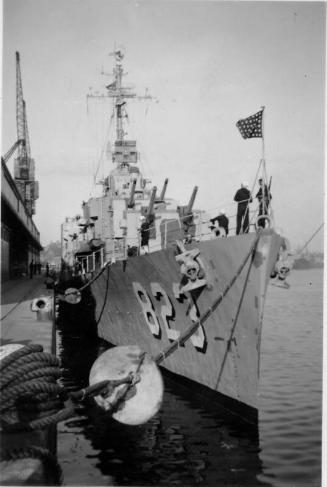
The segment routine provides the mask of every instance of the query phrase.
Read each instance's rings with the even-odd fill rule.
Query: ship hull
[[[160,357],[161,365],[170,372],[176,375],[222,396],[252,408],[257,408],[257,392],[260,364],[260,346],[264,304],[268,281],[278,255],[281,239],[273,230],[265,230],[260,237],[255,249],[240,272],[240,267],[256,238],[254,233],[193,243],[187,246],[187,251],[197,248],[205,273],[206,285],[185,293],[180,292],[183,282],[180,265],[176,260],[176,252],[172,248],[135,257],[112,264],[91,283],[91,290],[96,302],[96,319],[98,323],[98,335],[113,345],[137,345],[154,357]],[[206,312],[208,317],[188,340],[171,354],[166,356],[162,353]],[[224,296],[214,311],[208,313],[213,304]],[[231,282],[229,290],[225,292]]]

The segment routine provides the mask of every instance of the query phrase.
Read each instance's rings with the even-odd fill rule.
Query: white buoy
[[[157,413],[162,403],[164,386],[161,374],[156,364],[147,353],[142,360],[143,352],[138,346],[120,346],[108,350],[101,355],[94,363],[91,369],[89,379],[90,385],[106,380],[119,380],[125,378],[131,373],[140,380],[130,387],[127,394],[120,404],[118,408],[112,415],[113,418],[122,423],[132,425],[137,425],[145,423]],[[111,409],[117,395],[126,386],[123,384],[116,387],[111,395],[106,398],[100,395],[95,397],[97,404],[106,411]]]

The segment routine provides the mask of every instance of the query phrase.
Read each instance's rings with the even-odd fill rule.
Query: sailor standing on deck
[[[216,236],[225,236],[227,237],[229,230],[229,220],[225,213],[225,210],[221,209],[217,217],[212,218],[210,221],[214,227]],[[215,227],[215,222],[217,221],[218,223],[218,228]]]
[[[146,254],[149,252],[148,242],[149,242],[150,229],[150,225],[149,223],[143,215],[141,215],[140,218],[141,225],[140,229],[141,239],[141,246],[140,253],[141,255]]]
[[[234,197],[234,201],[238,202],[237,215],[237,219],[236,234],[239,234],[242,227],[242,233],[248,233],[249,229],[249,205],[252,201],[251,193],[248,188],[248,182],[243,182],[240,189],[236,193]]]

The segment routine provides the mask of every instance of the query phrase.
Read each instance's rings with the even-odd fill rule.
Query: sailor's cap
[[[224,209],[221,209],[219,213],[220,214],[225,215],[225,213],[226,213]]]
[[[247,181],[243,181],[245,182],[242,182],[241,186],[245,188],[248,188],[249,187],[249,183]]]

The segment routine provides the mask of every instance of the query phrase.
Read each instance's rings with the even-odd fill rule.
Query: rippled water
[[[263,474],[258,477],[267,481],[272,485],[281,486],[303,486],[320,485],[322,392],[322,334],[323,312],[323,272],[319,269],[293,271],[290,279],[291,289],[285,290],[271,286],[267,300],[262,345],[259,426],[261,457],[263,465]]]
[[[203,405],[194,396],[166,377],[164,402],[159,414],[145,425],[134,427],[124,426],[101,415],[91,402],[81,413],[81,417],[60,424],[58,428],[58,458],[64,473],[64,485],[196,485],[256,486],[261,485],[281,487],[320,486],[321,458],[322,338],[323,272],[319,270],[294,271],[288,281],[292,287],[288,290],[270,286],[267,299],[261,352],[261,380],[259,393],[260,405],[258,429],[246,430],[225,421],[222,415],[208,405]],[[98,353],[100,345],[60,336],[58,346],[66,373],[65,386],[76,390],[87,384],[88,372]]]

